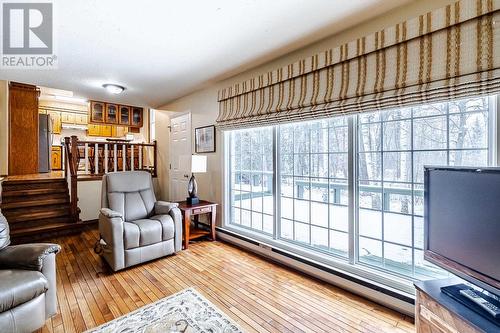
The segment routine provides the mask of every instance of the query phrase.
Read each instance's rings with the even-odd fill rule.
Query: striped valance
[[[433,102],[476,95],[500,92],[500,0],[464,0],[348,43],[219,91],[219,116],[216,122],[220,128],[246,127],[300,120],[304,120],[351,113]]]

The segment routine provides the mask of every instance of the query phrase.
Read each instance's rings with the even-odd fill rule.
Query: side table
[[[211,236],[212,241],[216,240],[215,230],[216,218],[216,211],[217,203],[201,200],[198,204],[190,205],[185,201],[179,202],[179,209],[181,210],[183,217],[183,241],[184,249],[188,249],[189,241],[195,239],[208,235]],[[200,214],[209,214],[210,230],[198,228],[199,223],[198,218]],[[193,216],[194,228],[191,227],[191,219]]]

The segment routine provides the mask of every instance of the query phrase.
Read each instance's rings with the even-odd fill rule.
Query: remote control
[[[460,294],[466,297],[470,300],[477,304],[482,308],[492,315],[495,318],[500,318],[500,308],[487,301],[487,300],[481,297],[479,293],[478,293],[472,289],[466,289],[464,290],[460,290]]]

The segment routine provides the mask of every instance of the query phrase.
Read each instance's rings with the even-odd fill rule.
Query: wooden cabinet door
[[[104,121],[105,107],[105,103],[101,102],[93,101],[91,101],[90,106],[90,122],[95,123],[103,123]]]
[[[137,107],[132,107],[132,113],[131,124],[129,124],[133,127],[142,127],[143,125],[143,108]]]
[[[60,146],[53,146],[52,149],[51,160],[51,164],[52,170],[62,170],[62,147]]]
[[[105,108],[105,123],[110,124],[118,124],[118,112],[119,114],[118,107],[118,106],[119,105],[106,103]]]
[[[87,134],[89,136],[100,136],[101,129],[100,131],[100,129],[101,125],[90,124],[88,125]]]
[[[112,135],[112,126],[108,125],[101,125],[100,128],[100,136],[107,137],[111,137]]]
[[[112,129],[112,137],[120,138],[125,136],[128,132],[128,128],[123,126],[114,126]]]
[[[131,107],[127,106],[120,105],[119,118],[119,124],[122,125],[129,125],[130,123]]]
[[[50,116],[52,120],[52,133],[55,134],[61,134],[62,129],[61,114],[60,112],[54,111],[48,111],[48,113]]]
[[[75,119],[76,115],[74,113],[66,112],[62,112],[61,115],[61,122],[64,123],[71,124],[75,124]]]
[[[75,117],[75,124],[84,125],[88,124],[88,116],[83,114],[76,114]]]

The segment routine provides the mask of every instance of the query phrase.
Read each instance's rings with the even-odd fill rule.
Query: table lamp
[[[199,203],[199,199],[197,196],[197,183],[195,178],[194,173],[205,173],[207,166],[207,160],[206,156],[196,155],[192,155],[191,164],[191,169],[192,175],[189,181],[188,186],[188,192],[189,196],[186,200],[188,204],[193,205]]]

